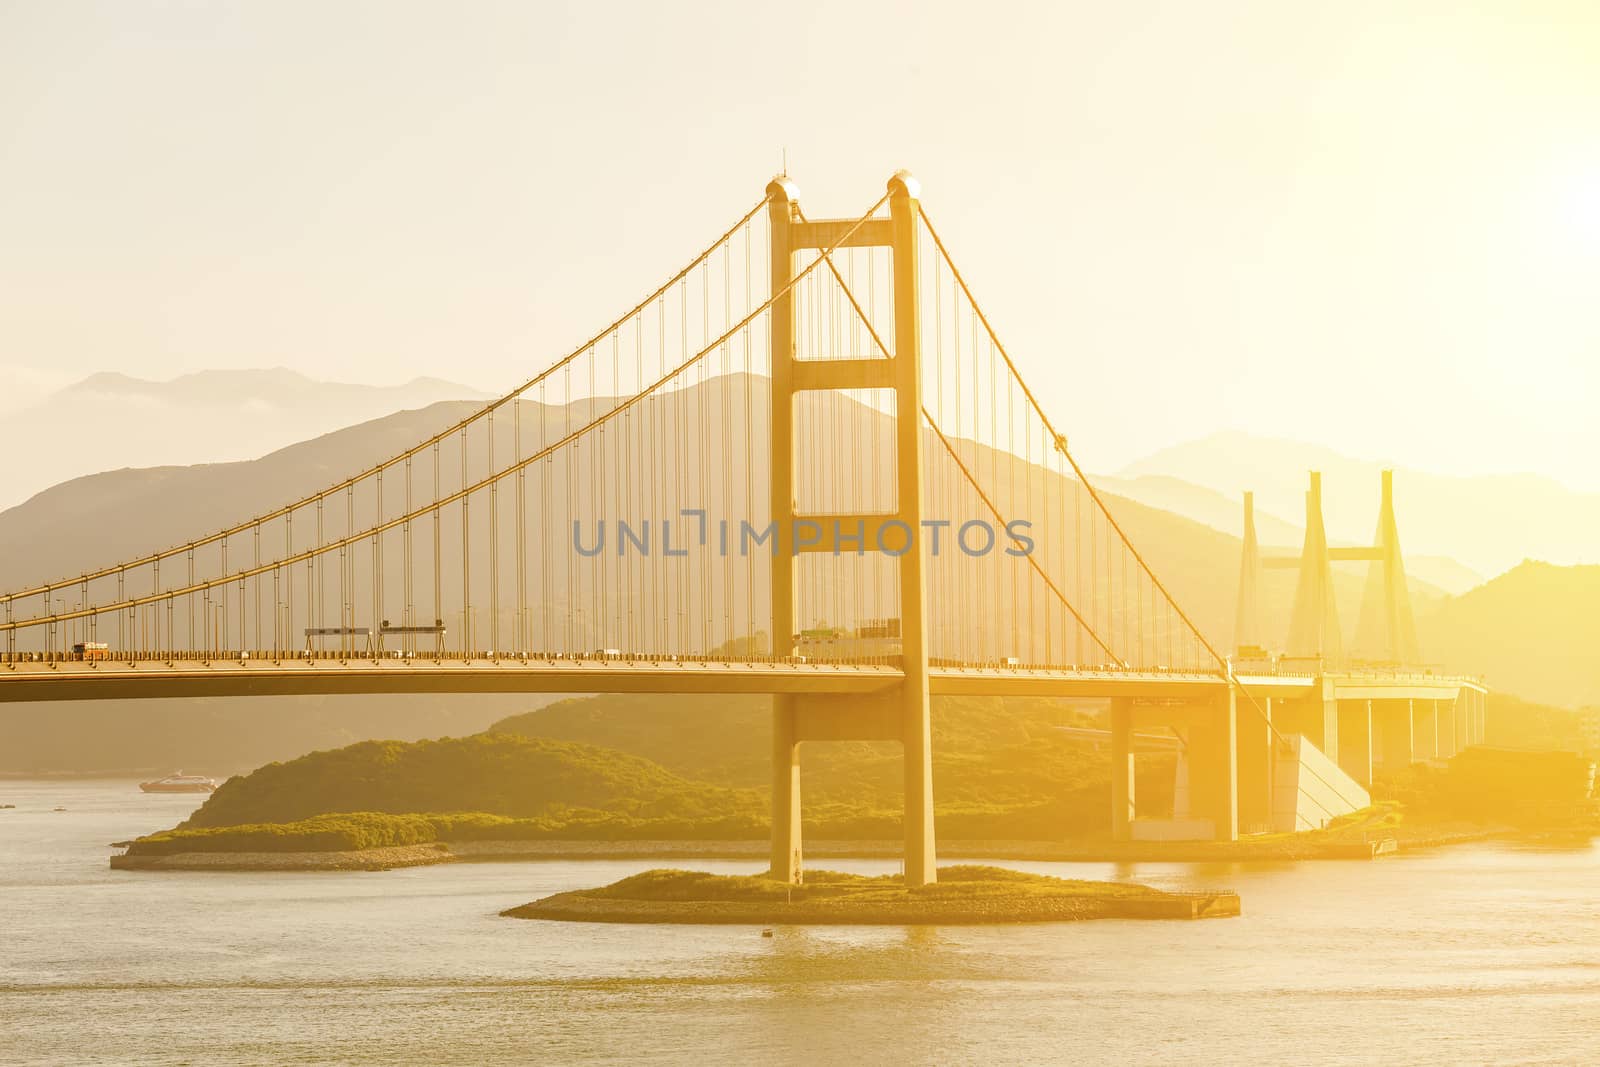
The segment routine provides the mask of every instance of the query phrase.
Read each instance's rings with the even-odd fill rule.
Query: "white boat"
[[[185,776],[181,771],[160,779],[141,783],[141,790],[148,793],[211,793],[217,788],[218,783],[212,778],[197,776]]]

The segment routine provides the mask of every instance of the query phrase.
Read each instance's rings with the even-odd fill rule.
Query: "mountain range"
[[[1403,549],[1408,557],[1447,556],[1479,575],[1499,575],[1529,558],[1562,565],[1600,563],[1600,494],[1576,491],[1542,475],[1498,474],[1467,477],[1434,474],[1373,461],[1353,459],[1323,446],[1228,431],[1158,451],[1118,471],[1120,479],[1140,479],[1157,476],[1222,493],[1237,512],[1243,491],[1254,491],[1259,529],[1263,513],[1303,528],[1308,470],[1322,472],[1325,525],[1330,542],[1369,543],[1376,527],[1381,470],[1394,468],[1395,507]]]
[[[420,378],[390,387],[320,381],[284,368],[248,370],[207,370],[164,381],[144,380],[116,372],[97,373],[0,418],[0,446],[8,456],[27,458],[0,468],[0,507],[10,506],[62,481],[115,468],[143,468],[177,464],[216,463],[255,458],[278,448],[358,422],[447,400],[484,400],[488,396],[467,386],[435,378]]]
[[[328,485],[394,454],[460,419],[475,406],[470,401],[449,401],[389,414],[276,449],[259,458],[223,463],[112,470],[64,482],[0,514],[0,589],[46,581],[173,544],[265,511],[318,485]],[[1518,566],[1481,588],[1470,570],[1450,558],[1456,546],[1438,533],[1442,556],[1434,561],[1417,552],[1415,499],[1433,476],[1396,474],[1400,519],[1424,659],[1439,666],[1485,673],[1491,684],[1532,699],[1572,705],[1600,702],[1600,674],[1587,621],[1597,598],[1594,567]],[[1232,490],[1206,486],[1175,475],[1136,474],[1097,480],[1116,516],[1182,604],[1219,647],[1230,648],[1239,557],[1238,504]],[[668,449],[673,420],[699,411],[731,413],[735,425],[765,421],[765,391],[739,375],[710,379],[633,409],[632,426],[648,449]],[[1350,519],[1351,493],[1330,494],[1326,516],[1330,529],[1359,529],[1376,511],[1377,468],[1320,454],[1309,458],[1348,479],[1372,475],[1362,489],[1373,514]],[[1293,572],[1268,573],[1263,621],[1269,635],[1285,631],[1293,592]],[[523,425],[546,424],[553,435],[590,419],[596,401],[579,401],[568,407],[528,405]],[[731,448],[721,457],[733,485],[745,480],[759,501],[765,493],[765,471],[747,449]],[[1263,544],[1296,551],[1302,529],[1258,504],[1257,527]],[[1341,566],[1334,577],[1341,618],[1351,627],[1357,617],[1364,576],[1359,567]],[[554,497],[592,506],[593,487],[555,465]],[[1050,475],[1002,455],[981,462],[1015,463],[1018,482],[1037,495]],[[846,416],[864,423],[868,435],[888,432],[881,412],[859,405]],[[454,558],[460,531],[447,522],[442,535],[446,558]],[[690,615],[704,612],[699,588],[691,588],[681,610]],[[1474,511],[1453,525],[1462,541],[1471,541]],[[459,469],[458,444],[446,441],[444,470]],[[475,544],[473,568],[476,583],[489,571]],[[467,456],[475,470],[485,461],[480,443]],[[134,395],[140,387],[119,380],[111,391]],[[658,488],[670,499],[673,476],[665,470]],[[1550,498],[1577,508],[1581,494],[1557,495]],[[820,467],[847,463],[843,455],[822,456]],[[764,591],[752,596],[757,617],[766,609]],[[198,388],[202,396],[215,394],[204,381],[174,388]],[[825,435],[817,445],[826,451],[842,446]],[[738,503],[709,498],[702,502],[713,509]],[[502,419],[498,434],[509,434],[508,419]],[[455,595],[446,576],[446,602]],[[1272,484],[1257,473],[1255,485]]]
[[[474,405],[448,401],[358,424],[247,461],[111,471],[68,481],[0,514],[0,589],[45,581],[190,540],[197,534],[257,516],[319,485],[329,485],[387,458],[462,418]],[[1195,520],[1112,493],[1106,497],[1111,511],[1197,624],[1223,649],[1231,645],[1240,540]],[[728,374],[640,404],[630,411],[631,427],[646,443],[643,453],[669,453],[681,446],[676,419],[720,415],[735,426],[766,424],[766,390],[744,376]],[[767,495],[767,470],[745,449],[732,446],[715,459],[727,478],[664,467],[653,483],[663,500],[692,499],[713,514],[745,515],[744,486],[760,508]],[[991,492],[1042,501],[1048,485],[1055,500],[1072,497],[1070,482],[1014,457],[965,444],[966,462],[989,474]],[[851,402],[836,415],[860,423],[861,433],[820,434],[814,445],[823,452],[813,469],[848,469],[857,461],[845,451],[848,441],[880,438],[888,455],[889,422],[877,409]],[[596,478],[559,462],[549,467],[549,499],[570,502],[570,515],[604,514],[595,505]],[[589,420],[595,400],[545,408],[524,400],[523,426],[544,426],[552,436]],[[1274,571],[1263,592],[1263,621],[1271,633],[1286,628],[1293,592],[1292,574]],[[707,589],[691,582],[676,606],[689,618],[710,614],[705,604],[723,597],[727,575],[711,574]],[[1352,570],[1335,575],[1335,594],[1344,618],[1356,619],[1365,575]],[[475,538],[472,568],[475,604],[487,604],[488,545]],[[447,521],[440,532],[443,559],[459,559],[460,521]],[[733,604],[752,599],[754,618],[769,613],[765,589],[734,589]],[[461,470],[460,445],[454,435],[440,444],[444,472]],[[469,440],[468,463],[474,471],[486,470],[485,442],[480,434]],[[459,573],[452,569],[442,577],[445,606],[459,602]],[[1414,597],[1423,605],[1446,594],[1413,575]],[[550,599],[565,604],[569,592],[563,567],[554,569]],[[497,455],[511,455],[511,418],[498,420]],[[328,513],[329,536],[340,533],[343,507]],[[550,548],[568,559],[572,546],[532,544],[535,556]],[[370,516],[371,501],[356,495],[356,514]],[[979,615],[960,623],[980,631],[988,621]],[[503,625],[509,629],[510,596],[502,597]],[[938,463],[943,451],[930,439],[927,452]],[[529,494],[546,495],[543,482],[534,482]],[[759,526],[764,521],[759,510],[749,516]],[[392,514],[399,494],[386,497]],[[1001,596],[1014,587],[1001,582]]]
[[[1243,536],[1242,496],[1200,486],[1172,476],[1147,474],[1133,477],[1097,477],[1096,486],[1125,498],[1186,517],[1236,537]],[[1430,555],[1407,551],[1404,556],[1407,574],[1450,595],[1461,593],[1482,583],[1485,576],[1447,555]],[[1258,503],[1253,513],[1259,543],[1264,555],[1299,555],[1304,542],[1304,519],[1287,520],[1264,510]],[[1356,539],[1329,537],[1333,546],[1353,546],[1360,542]],[[1350,516],[1324,506],[1329,515],[1339,515],[1349,526]]]

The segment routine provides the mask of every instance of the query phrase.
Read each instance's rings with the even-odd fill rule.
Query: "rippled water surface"
[[[594,861],[455,865],[378,873],[158,873],[109,871],[108,843],[176,823],[199,798],[143,796],[132,782],[1,782],[0,863],[0,1063],[121,1062],[700,1062],[1374,1062],[1594,1062],[1600,1058],[1600,850],[1475,846],[1380,861],[1267,865],[1015,864],[1043,872],[1181,887],[1235,887],[1244,898],[1243,918],[1197,922],[1113,922],[981,928],[778,928],[770,940],[748,927],[603,926],[499,919],[498,910],[556,891],[606,883],[650,864]],[[834,868],[882,873],[891,863],[829,861]],[[756,864],[705,860],[705,869],[748,873]]]

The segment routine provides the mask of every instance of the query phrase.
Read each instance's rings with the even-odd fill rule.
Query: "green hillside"
[[[224,783],[184,825],[189,828],[291,822],[322,814],[345,812],[411,813],[480,812],[517,817],[545,816],[572,809],[595,809],[641,818],[710,818],[759,806],[755,793],[686,780],[643,758],[592,746],[504,734],[467,737],[414,742],[370,741],[268,765]]]
[[[1031,836],[1057,837],[1102,831],[1109,797],[1109,755],[1057,731],[1061,725],[1098,725],[1097,714],[1066,702],[1041,699],[935,698],[932,710],[935,799],[942,826],[961,836]],[[764,698],[622,695],[571,699],[496,723],[490,731],[587,743],[646,757],[685,777],[767,791],[770,772],[770,702]],[[900,746],[892,743],[840,742],[802,746],[802,791],[806,816],[841,827],[855,817],[898,818],[903,788]],[[1153,758],[1141,761],[1141,797],[1155,809],[1171,801],[1170,763]]]
[[[1491,690],[1486,703],[1484,744],[1490,747],[1550,751],[1561,750],[1580,752],[1586,747],[1581,712],[1571,709],[1538,704],[1522,700],[1512,695]]]
[[[1559,566],[1529,560],[1476,589],[1445,602],[1417,621],[1426,657],[1450,669],[1482,674],[1491,687],[1532,701],[1575,707],[1600,703],[1600,566]]]
[[[502,720],[488,734],[420,742],[366,742],[266,766],[225,783],[183,826],[188,829],[296,822],[331,813],[477,813],[521,819],[545,819],[539,833],[558,832],[548,820],[585,826],[595,836],[763,836],[769,807],[770,702],[756,698],[608,696],[566,700],[548,709]],[[933,706],[935,795],[939,832],[950,837],[1057,839],[1103,832],[1109,795],[1108,755],[1062,734],[1056,726],[1084,722],[1089,714],[1061,701],[940,699]],[[896,837],[899,832],[903,770],[899,745],[885,743],[807,744],[803,751],[802,785],[807,831],[824,836],[855,839]],[[1140,778],[1147,803],[1170,803],[1170,763],[1151,758]]]

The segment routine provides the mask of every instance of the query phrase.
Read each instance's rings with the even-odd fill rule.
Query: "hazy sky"
[[[1588,3],[907,3],[702,4],[0,2],[0,390],[8,406],[98,369],[159,378],[203,368],[284,365],[318,376],[384,383],[431,373],[494,389],[520,381],[656,284],[757,198],[784,150],[812,214],[858,214],[902,165],[922,178],[926,204],[1023,368],[1091,465],[1107,470],[1163,445],[1225,427],[1289,436],[1436,471],[1535,470],[1600,490],[1600,4]]]

